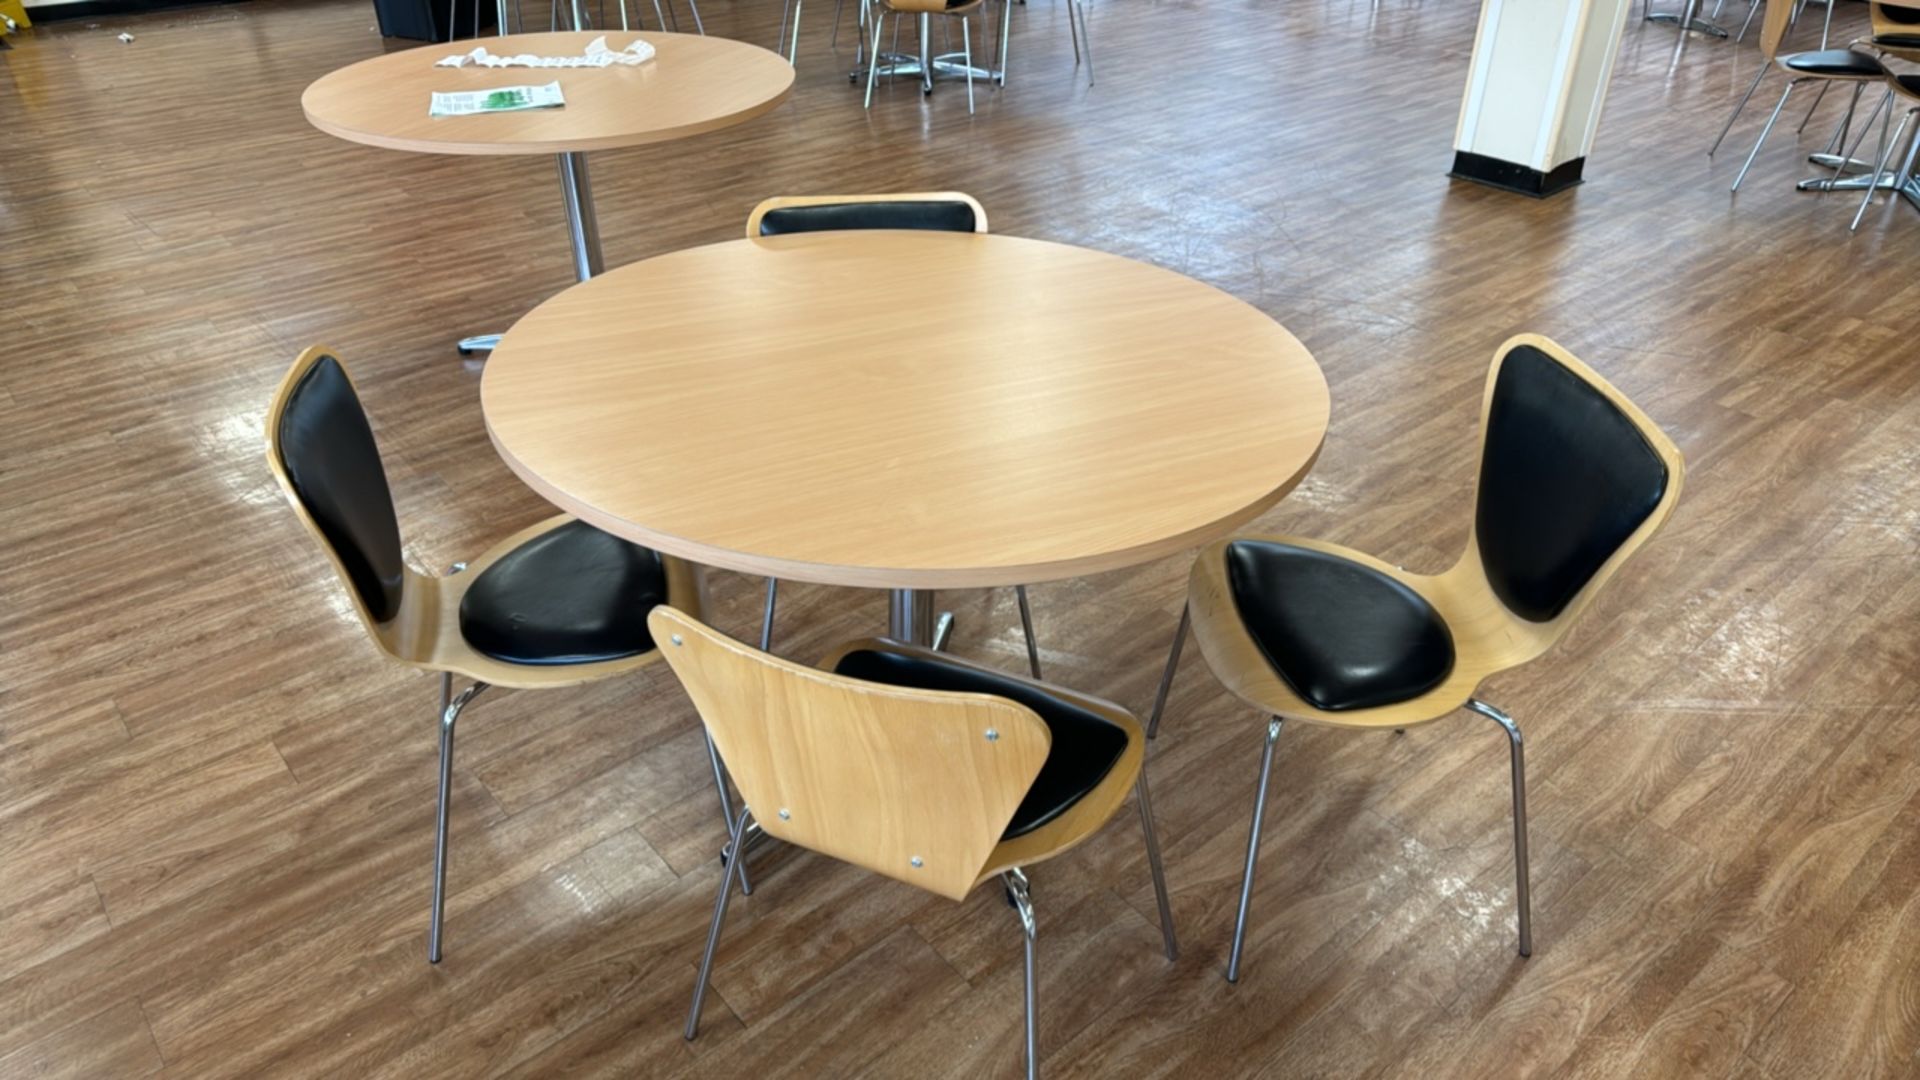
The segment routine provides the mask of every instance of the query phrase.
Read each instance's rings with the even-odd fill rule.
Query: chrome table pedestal
[[[577,281],[584,282],[603,271],[604,265],[585,154],[576,150],[556,155],[568,225],[570,246]],[[467,356],[479,351],[490,351],[498,345],[501,334],[486,334],[463,338],[458,343],[459,354]]]
[[[570,151],[556,155],[568,225],[570,245],[577,281],[584,282],[603,271],[604,265],[584,152]],[[503,335],[496,333],[466,337],[457,342],[458,353],[464,357],[496,348]],[[575,29],[583,29],[588,25],[582,0],[573,0],[572,13]],[[508,6],[505,0],[498,0],[501,33],[505,29]],[[622,9],[623,22],[625,15],[623,0]]]

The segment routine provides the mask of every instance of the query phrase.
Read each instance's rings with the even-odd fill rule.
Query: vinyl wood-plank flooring
[[[1795,193],[1845,96],[1832,93],[1800,135],[1795,104],[1736,198],[1725,189],[1779,89],[1774,75],[1714,160],[1704,149],[1760,62],[1755,50],[1630,20],[1584,187],[1538,203],[1444,177],[1478,6],[1466,0],[1101,1],[1091,14],[1099,80],[1075,65],[1062,0],[1016,6],[1010,82],[966,114],[962,87],[881,86],[868,113],[850,83],[852,18],[830,48],[831,4],[808,5],[794,98],[760,121],[689,141],[592,157],[609,264],[738,235],[750,206],[768,194],[962,188],[985,202],[995,230],[1098,247],[1190,273],[1266,309],[1310,345],[1331,382],[1334,418],[1317,468],[1259,527],[1344,541],[1413,567],[1440,568],[1465,542],[1481,380],[1496,343],[1522,329],[1553,335],[1620,385],[1676,436],[1692,467],[1679,512],[1554,654],[1485,688],[1526,727],[1532,788],[1536,955],[1514,956],[1505,740],[1468,715],[1394,737],[1291,728],[1281,742],[1243,982],[1222,980],[1262,729],[1187,653],[1150,766],[1183,955],[1164,961],[1135,816],[1037,872],[1043,1065],[1051,1076],[1856,1077],[1920,1073],[1920,300],[1914,212],[1883,204],[1849,237],[1853,198]],[[384,48],[363,0],[284,0],[47,25],[0,54],[0,1076],[999,1076],[1018,1070],[1020,950],[1013,919],[992,889],[956,905],[797,851],[770,852],[726,931],[700,1041],[678,1035],[717,878],[718,827],[694,713],[665,668],[573,691],[488,695],[462,723],[445,962],[424,962],[435,756],[434,681],[382,665],[264,467],[261,416],[280,373],[303,346],[332,344],[356,373],[386,455],[411,559],[437,569],[548,512],[491,453],[477,409],[478,366],[453,355],[454,337],[501,328],[569,281],[557,181],[546,159],[431,158],[351,146],[309,128],[297,100],[312,78]],[[1032,590],[1048,675],[1146,711],[1181,601],[1184,559]],[[794,584],[782,592],[780,650],[808,659],[883,622],[879,594]],[[1018,669],[1024,662],[1011,594],[951,593],[959,652]],[[709,31],[771,43],[778,3],[707,0]],[[715,573],[718,623],[751,633],[760,583]],[[1864,4],[1841,4],[1836,40],[1862,32]]]

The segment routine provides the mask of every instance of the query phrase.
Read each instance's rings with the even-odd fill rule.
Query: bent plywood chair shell
[[[301,353],[278,387],[266,416],[267,459],[272,472],[299,521],[319,545],[369,637],[386,656],[405,665],[432,672],[449,672],[497,686],[524,689],[572,685],[620,674],[658,661],[658,649],[621,659],[582,664],[534,665],[507,663],[477,652],[460,633],[459,607],[468,587],[492,564],[539,535],[574,521],[571,515],[557,515],[527,527],[498,542],[459,573],[436,577],[404,565],[398,609],[389,619],[378,619],[366,604],[334,546],[313,517],[294,486],[282,454],[281,423],[295,389],[316,363],[339,354],[326,346],[314,346]],[[703,580],[694,565],[662,555],[670,601],[697,612],[703,608]],[[342,363],[339,367],[351,386],[351,375]]]
[[[1600,393],[1626,416],[1667,470],[1667,483],[1656,506],[1553,618],[1535,623],[1508,609],[1489,584],[1476,530],[1470,530],[1464,552],[1450,569],[1436,575],[1415,574],[1353,549],[1317,540],[1284,535],[1244,536],[1213,543],[1201,552],[1190,574],[1189,597],[1194,637],[1210,667],[1230,691],[1257,708],[1291,719],[1345,727],[1404,727],[1441,718],[1465,704],[1486,678],[1539,657],[1557,642],[1609,579],[1669,518],[1683,486],[1684,462],[1678,448],[1638,407],[1593,370],[1556,343],[1540,335],[1521,334],[1500,346],[1486,382],[1481,413],[1482,449],[1475,468],[1476,497],[1485,455],[1488,418],[1502,367],[1515,350],[1526,345],[1546,354]],[[1415,698],[1381,707],[1348,711],[1323,711],[1303,701],[1271,666],[1236,612],[1226,566],[1225,549],[1236,540],[1264,540],[1327,552],[1380,571],[1428,600],[1447,624],[1457,653],[1452,671],[1440,685]]]
[[[987,233],[989,229],[984,206],[972,195],[958,191],[931,192],[842,195],[781,196],[765,199],[753,208],[746,223],[746,238],[753,239],[759,238],[762,219],[770,212],[785,208],[895,202],[957,202],[967,204],[973,212],[976,233]]]
[[[655,638],[689,694],[749,808],[765,833],[958,901],[981,880],[1010,820],[1045,761],[1052,740],[1048,728],[1031,709],[991,695],[917,690],[855,680],[762,653],[664,604],[648,616]]]

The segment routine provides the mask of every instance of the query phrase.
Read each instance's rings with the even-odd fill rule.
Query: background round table
[[[784,101],[793,87],[793,66],[770,50],[728,39],[670,33],[569,31],[498,36],[408,49],[360,61],[315,80],[302,95],[303,112],[314,127],[348,141],[403,151],[471,155],[557,154],[577,280],[585,281],[604,269],[585,157],[586,151],[663,142],[728,127],[762,115]],[[578,56],[599,35],[617,52],[639,37],[656,48],[654,58],[640,65],[597,68],[435,67],[437,60],[482,46],[494,55]],[[437,118],[428,115],[432,92],[470,91],[559,82],[566,104],[561,108]],[[497,334],[464,340],[461,349],[491,348]]]
[[[735,240],[631,263],[553,297],[511,327],[484,372],[480,397],[491,440],[512,470],[547,499],[610,533],[700,563],[762,576],[896,590],[894,634],[923,640],[931,602],[914,591],[1033,583],[1135,565],[1217,539],[1272,506],[1301,480],[1320,450],[1330,413],[1327,383],[1306,348],[1270,317],[1228,294],[1163,268],[1076,247],[999,235],[864,230]]]

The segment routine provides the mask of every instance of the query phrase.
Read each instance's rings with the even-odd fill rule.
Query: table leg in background
[[[569,233],[569,244],[577,280],[583,282],[604,271],[604,264],[586,159],[584,152],[573,151],[556,155]],[[501,334],[484,334],[461,339],[458,343],[459,353],[464,356],[479,351],[489,351],[498,346]]]

